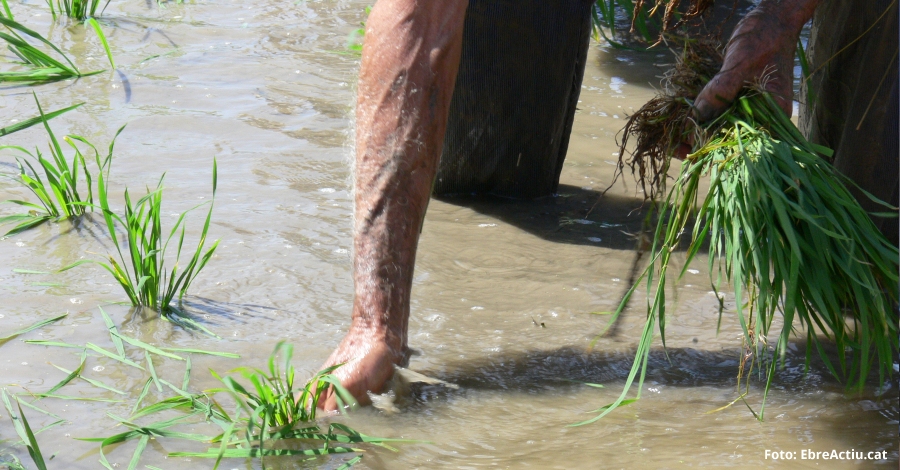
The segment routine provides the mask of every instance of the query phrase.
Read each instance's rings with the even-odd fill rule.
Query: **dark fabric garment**
[[[801,92],[801,101],[808,101],[807,89],[813,92],[812,100],[801,107],[800,126],[810,140],[835,150],[834,166],[864,189],[881,200],[897,205],[900,176],[898,165],[898,105],[898,7],[889,0],[825,0],[817,9],[813,21],[809,45],[810,70],[815,73]],[[886,236],[896,244],[898,240],[898,218],[873,218]],[[856,191],[858,200],[866,210],[884,212],[883,208]]]
[[[583,0],[470,0],[465,21],[461,61],[453,96],[441,159],[434,187],[435,195],[466,194],[490,194],[516,198],[534,198],[551,195],[556,191],[568,144],[586,61],[591,29],[590,18],[592,2]]]

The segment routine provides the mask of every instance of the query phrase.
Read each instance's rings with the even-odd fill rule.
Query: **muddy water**
[[[642,195],[627,177],[600,199],[600,192],[611,183],[617,149],[613,140],[627,114],[650,98],[667,57],[611,50],[598,45],[592,49],[559,196],[536,202],[443,200],[431,202],[420,246],[410,326],[410,345],[419,351],[410,368],[458,385],[460,389],[418,388],[395,415],[367,408],[346,420],[365,433],[430,441],[366,453],[361,468],[573,468],[792,467],[861,468],[897,466],[897,389],[848,396],[817,362],[804,375],[802,353],[789,355],[768,399],[765,423],[758,423],[742,403],[712,415],[706,413],[734,401],[740,330],[728,314],[716,336],[717,300],[711,293],[704,262],[693,267],[682,281],[666,333],[670,363],[660,349],[653,352],[642,400],[586,427],[566,427],[591,416],[589,411],[612,401],[622,389],[642,326],[643,289],[613,335],[601,339],[591,353],[585,347],[606,325],[607,317],[590,313],[613,309],[625,288],[634,258],[632,234],[640,227]],[[72,369],[78,365],[78,351],[25,344],[20,339],[45,339],[112,348],[96,306],[103,305],[125,332],[153,344],[241,353],[242,361],[194,356],[192,389],[213,387],[207,368],[224,371],[241,364],[261,366],[277,340],[288,340],[295,345],[295,365],[307,374],[321,364],[348,326],[351,297],[349,130],[358,57],[344,51],[348,35],[362,21],[365,1],[165,5],[113,2],[107,11],[106,26],[120,71],[35,88],[46,110],[85,101],[83,108],[53,121],[56,132],[81,134],[104,148],[119,126],[128,123],[116,145],[111,189],[118,196],[127,184],[136,193],[165,174],[165,209],[174,214],[210,198],[212,160],[218,159],[219,180],[212,236],[222,240],[218,253],[193,286],[188,309],[225,339],[193,335],[155,318],[145,318],[119,304],[125,297],[104,270],[88,266],[54,275],[26,275],[13,269],[50,270],[111,248],[96,219],[49,225],[0,241],[0,336],[40,319],[68,311],[64,320],[1,345],[0,385],[16,393],[45,391],[66,376],[49,363]],[[97,445],[74,439],[122,432],[105,413],[127,416],[147,377],[134,369],[91,356],[85,374],[128,392],[122,404],[43,399],[42,405],[67,420],[38,436],[53,468],[99,468]],[[42,3],[33,1],[11,5],[16,17],[69,50],[80,67],[90,70],[106,65],[97,40],[77,26],[53,24]],[[804,451],[888,451],[888,460],[877,462],[816,460],[787,463],[766,459],[765,451]],[[168,469],[209,468],[212,462],[164,457],[171,451],[203,448],[170,440],[153,440],[141,463]],[[36,113],[29,88],[2,90],[2,123]],[[60,390],[68,396],[120,398],[77,380]],[[46,135],[36,128],[3,139],[4,144],[45,146]],[[157,368],[169,382],[181,383],[183,363],[158,359]],[[336,467],[344,458],[311,462],[272,461],[282,468]],[[127,467],[134,443],[110,449],[110,461]],[[19,186],[0,180],[0,199],[28,197]],[[8,445],[15,434],[5,411],[0,411],[0,438]],[[746,402],[758,411],[762,388],[755,381]],[[258,463],[234,460],[225,468],[256,468]],[[26,411],[37,427],[53,420]],[[13,172],[11,154],[5,153],[2,171]],[[199,213],[190,222],[190,234],[197,237]],[[604,388],[586,387],[570,380],[604,384]],[[166,397],[151,388],[150,401]],[[11,451],[27,461],[21,447]]]

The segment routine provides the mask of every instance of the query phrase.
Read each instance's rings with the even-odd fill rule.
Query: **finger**
[[[788,117],[792,117],[793,107],[793,75],[788,65],[781,64],[781,70],[775,71],[774,79],[769,81],[766,88],[775,101]]]
[[[338,409],[335,394],[330,386],[328,389],[322,393],[318,402],[318,407],[324,411],[335,411]]]
[[[691,146],[686,143],[681,143],[673,150],[673,157],[679,160],[685,160],[688,155],[691,151]]]
[[[705,122],[717,117],[729,107],[740,91],[743,85],[743,80],[737,77],[737,74],[730,72],[720,72],[707,84],[697,97],[694,104],[694,115],[698,122]]]

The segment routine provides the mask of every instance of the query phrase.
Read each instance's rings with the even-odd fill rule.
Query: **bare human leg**
[[[407,353],[407,332],[410,296],[417,244],[439,159],[454,85],[459,65],[466,0],[379,0],[368,18],[358,87],[355,192],[354,270],[355,295],[350,330],[324,366],[346,363],[335,372],[343,385],[362,405],[370,402],[367,391],[378,393],[392,376],[395,364],[402,363]],[[330,389],[321,403],[326,410],[338,406]]]

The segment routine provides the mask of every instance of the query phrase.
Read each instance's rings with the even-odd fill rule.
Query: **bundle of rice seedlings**
[[[694,151],[687,156],[662,205],[653,238],[651,262],[619,306],[614,316],[620,315],[641,279],[646,279],[648,296],[647,319],[635,360],[622,395],[612,404],[597,410],[599,415],[583,423],[595,421],[625,401],[629,388],[640,371],[639,385],[644,379],[656,323],[665,347],[666,289],[672,255],[688,230],[690,238],[680,278],[703,247],[707,247],[711,280],[715,289],[727,281],[735,291],[735,314],[743,331],[744,340],[767,379],[758,418],[763,420],[765,401],[779,362],[783,360],[792,331],[806,337],[806,369],[815,351],[835,378],[846,381],[850,389],[861,390],[873,369],[882,385],[889,380],[898,346],[896,303],[898,299],[898,250],[879,231],[848,189],[856,185],[827,162],[832,150],[808,142],[762,87],[748,88],[719,119],[699,127],[691,121],[688,97],[695,96],[722,58],[715,48],[704,42],[689,42],[670,79],[668,93],[650,102],[630,119],[625,132],[638,138],[637,150],[628,158],[620,151],[621,167],[628,163],[643,184],[653,186],[652,194],[661,194],[673,150],[693,133]],[[784,320],[771,348],[769,342],[774,320],[780,314]],[[896,216],[896,209],[857,189],[886,209],[880,216]],[[701,177],[710,179],[707,194],[700,194]],[[825,341],[833,343],[836,361],[826,352]]]

